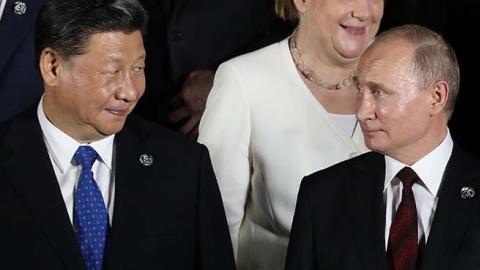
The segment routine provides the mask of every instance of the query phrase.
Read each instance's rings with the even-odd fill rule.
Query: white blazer
[[[314,97],[298,73],[289,51],[287,39],[262,49],[230,60],[222,64],[217,71],[213,85],[200,126],[199,141],[208,147],[223,199],[232,240],[239,270],[283,269],[299,185],[303,177],[316,171],[368,151],[364,144],[362,132],[357,124],[351,137],[339,128],[328,113]]]

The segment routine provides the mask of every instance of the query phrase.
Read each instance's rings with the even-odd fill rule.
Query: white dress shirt
[[[7,0],[0,0],[0,22],[3,16],[4,11],[6,3]]]
[[[414,194],[416,204],[418,220],[418,236],[419,240],[425,235],[425,243],[428,238],[437,205],[438,199],[437,193],[442,180],[447,163],[450,158],[453,147],[453,141],[448,130],[447,134],[441,144],[428,154],[411,166],[408,166],[390,157],[385,156],[386,167],[385,180],[385,187],[383,192],[386,205],[385,242],[385,247],[387,250],[390,227],[396,210],[401,202],[402,190],[402,185],[396,175],[403,167],[410,167],[414,170],[421,180],[413,185],[412,189]]]
[[[37,113],[44,139],[50,158],[65,204],[70,220],[73,224],[73,210],[75,194],[76,189],[81,171],[81,166],[74,166],[73,157],[79,146],[84,145],[78,142],[53,125],[47,118],[43,109],[43,96],[37,108]],[[101,140],[93,142],[89,144],[98,154],[99,158],[95,161],[92,167],[94,178],[101,192],[109,214],[109,222],[112,222],[114,198],[114,174],[112,168],[114,134]]]

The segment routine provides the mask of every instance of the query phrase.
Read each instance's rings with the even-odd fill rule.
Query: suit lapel
[[[356,164],[356,175],[351,176],[356,180],[350,182],[352,183],[350,195],[350,203],[352,226],[355,239],[355,247],[365,270],[380,270],[385,269],[385,254],[384,235],[385,213],[383,199],[383,192],[385,165],[383,156],[376,153],[368,153],[370,158]]]
[[[456,147],[454,147],[451,157],[447,165],[446,169],[438,195],[439,199],[436,211],[427,243],[423,262],[421,270],[439,270],[448,269],[449,263],[457,250],[461,242],[462,236],[467,228],[475,211],[479,207],[480,197],[478,193],[480,190],[480,172],[478,168],[466,154]],[[477,192],[476,196],[470,199],[462,199],[460,191],[464,187],[471,187]]]
[[[126,243],[130,242],[131,236],[134,232],[136,216],[135,215],[138,211],[138,203],[146,200],[142,197],[143,191],[149,187],[149,183],[153,177],[153,172],[157,162],[156,158],[157,156],[149,146],[144,142],[147,140],[141,132],[140,128],[129,128],[128,122],[124,129],[116,135],[115,142],[115,196],[112,226],[109,235],[107,253],[107,264],[106,269],[122,269],[121,260],[119,257],[122,253],[121,249],[125,247]],[[154,163],[149,166],[144,166],[140,161],[141,154],[148,154],[154,156]]]
[[[81,256],[61,193],[43,138],[39,124],[33,113],[29,118],[23,118],[12,123],[10,130],[5,137],[5,143],[4,147],[8,150],[8,154],[2,166],[6,176],[10,180],[17,191],[21,200],[32,217],[37,227],[44,233],[46,238],[65,265],[67,269],[82,269],[83,262]]]

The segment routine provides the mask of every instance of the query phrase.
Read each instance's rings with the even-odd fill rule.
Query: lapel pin
[[[469,187],[463,187],[461,190],[461,198],[464,199],[469,199],[474,197],[475,196],[475,192],[473,188]]]
[[[146,154],[142,154],[141,156],[140,154],[139,160],[142,165],[147,166],[151,166],[153,164],[154,160],[152,155]]]
[[[26,3],[21,1],[16,1],[14,4],[14,13],[18,15],[22,15],[26,13],[27,7]]]

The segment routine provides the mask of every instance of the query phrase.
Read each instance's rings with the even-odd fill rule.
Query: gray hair
[[[378,35],[374,43],[387,42],[396,39],[404,40],[415,47],[413,58],[413,70],[417,77],[417,81],[422,89],[437,81],[443,81],[447,82],[449,89],[448,101],[445,108],[450,118],[453,112],[459,89],[460,79],[460,71],[456,55],[453,49],[447,41],[439,34],[427,28],[417,25],[409,24],[392,28]]]

